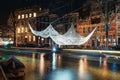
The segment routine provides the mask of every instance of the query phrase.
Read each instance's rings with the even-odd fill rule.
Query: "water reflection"
[[[90,74],[88,72],[88,64],[87,57],[83,57],[85,58],[80,58],[79,63],[79,69],[78,67],[79,71],[78,73],[79,77],[79,80],[92,80]]]
[[[52,53],[52,70],[55,70],[56,68],[56,54],[54,53]]]
[[[33,52],[32,57],[31,65],[34,71],[35,68],[35,54]]]
[[[102,57],[99,57],[99,67],[102,67]]]
[[[45,79],[48,80],[78,80],[77,77],[77,75],[73,73],[75,73],[73,70],[69,69],[58,69],[60,70],[55,70],[55,71],[51,73],[49,79]]]
[[[114,63],[112,65],[113,76],[113,80],[116,80],[116,75],[117,69],[117,65],[118,64]]]
[[[58,55],[57,60],[57,67],[60,68],[61,67],[62,59],[61,55]]]
[[[103,61],[103,74],[101,75],[106,76],[107,74],[107,69],[108,67],[107,62],[107,58],[104,58]]]
[[[40,57],[39,68],[39,72],[41,77],[44,75],[45,69],[44,70],[45,66],[44,55],[46,54],[42,53],[41,52]]]
[[[82,58],[79,60],[79,75],[82,80],[84,77],[84,64]]]
[[[63,58],[63,55],[54,53],[52,55],[52,53],[50,54],[51,58],[50,59],[46,59],[45,57],[46,53],[42,53],[38,54],[33,53],[33,54],[26,55],[16,56],[22,63],[24,63],[26,69],[25,70],[25,79],[23,80],[119,80],[120,78],[120,73],[119,69],[120,69],[119,65],[116,63],[108,63],[108,61],[109,59],[101,57],[97,57],[97,58],[92,57],[93,60],[97,60],[95,61],[89,60],[92,58],[88,56],[86,57],[80,57],[80,59],[74,59],[70,57],[71,58]],[[48,68],[49,66],[49,70]],[[48,70],[50,71],[47,71]]]

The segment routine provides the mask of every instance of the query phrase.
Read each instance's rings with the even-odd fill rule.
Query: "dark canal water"
[[[107,58],[103,57],[96,57],[83,55],[79,55],[75,56],[76,55],[71,55],[71,57],[70,57],[67,55],[53,53],[49,53],[52,55],[48,55],[44,52],[40,52],[42,53],[30,53],[26,54],[16,53],[13,55],[22,62],[25,66],[25,74],[24,78],[20,79],[12,79],[15,80],[120,80],[120,68],[119,59],[113,59],[111,60]],[[2,58],[3,60],[10,56],[12,55],[10,54],[6,54],[6,52],[2,52]],[[69,53],[64,53],[67,54]]]

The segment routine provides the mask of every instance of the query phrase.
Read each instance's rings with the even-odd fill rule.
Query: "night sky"
[[[4,1],[0,2],[0,11],[1,9],[0,14],[0,24],[2,23],[6,23],[9,15],[10,11],[12,11],[16,9],[18,9],[24,7],[29,7],[35,5],[40,5],[42,7],[49,8],[51,13],[55,13],[61,16],[62,16],[67,13],[72,12],[73,12],[82,6],[86,3],[86,0],[2,0]],[[80,12],[82,11],[80,10],[79,10]]]

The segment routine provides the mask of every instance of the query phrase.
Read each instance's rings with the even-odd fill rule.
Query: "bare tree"
[[[109,34],[108,35],[109,27],[110,18],[109,18],[112,13],[115,12],[115,5],[116,1],[114,0],[97,0],[99,4],[101,9],[105,16],[105,20],[106,30],[106,48],[108,48],[108,36]]]
[[[15,27],[16,23],[14,11],[11,11],[10,15],[9,16],[8,23],[8,27],[9,31],[14,35],[10,37],[12,37],[14,41],[14,46],[16,46],[16,25]]]

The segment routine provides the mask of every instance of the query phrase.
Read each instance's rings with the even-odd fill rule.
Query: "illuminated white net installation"
[[[30,28],[30,29],[34,35],[44,37],[45,38],[50,37],[56,44],[61,45],[81,45],[87,42],[93,34],[96,29],[96,28],[86,37],[80,36],[75,30],[73,24],[72,24],[70,29],[64,34],[62,35],[57,32],[52,26],[51,23],[45,30],[41,31],[37,31],[33,30],[29,23],[28,24]]]
[[[73,25],[72,23],[71,27],[66,33],[62,35],[52,36],[53,35],[50,36],[55,43],[59,45],[81,45],[87,42],[93,34],[96,29],[96,28],[86,37],[80,36],[75,30]]]
[[[53,28],[51,24],[45,29],[43,31],[39,31],[33,30],[30,24],[28,22],[28,25],[31,31],[34,35],[39,36],[46,38],[50,37],[50,35],[55,36],[59,35],[59,33]]]
[[[37,31],[32,29],[31,25],[28,23],[28,25],[31,31],[34,35],[39,36],[46,38],[50,37],[49,36],[49,29],[51,25],[48,26],[45,30],[41,31]]]

